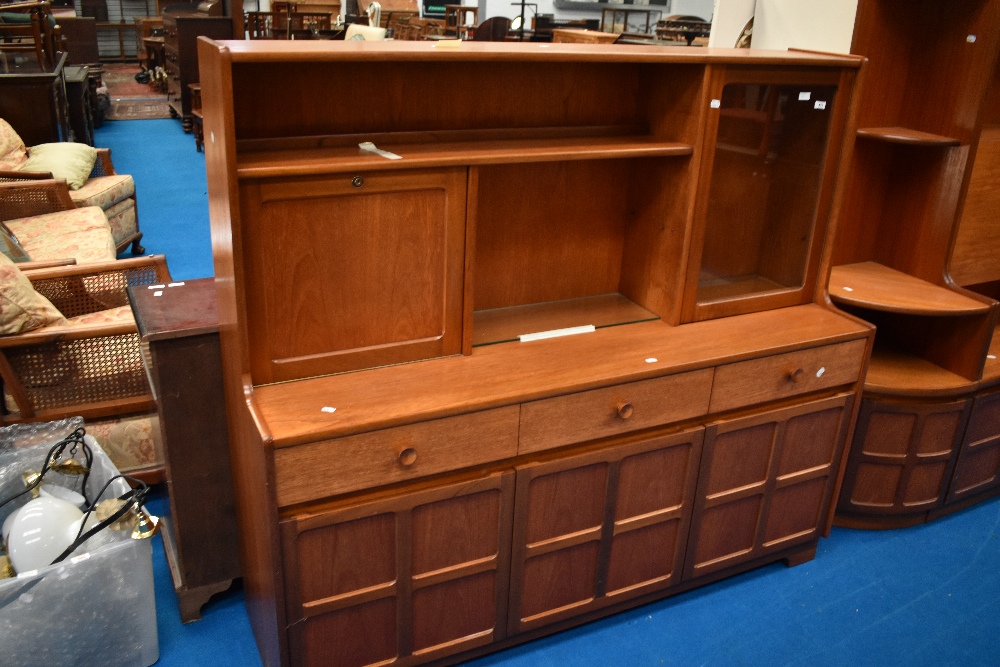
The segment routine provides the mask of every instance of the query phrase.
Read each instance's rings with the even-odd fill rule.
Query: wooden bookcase
[[[266,664],[412,664],[472,657],[770,562],[808,560],[829,527],[873,327],[830,307],[825,290],[840,161],[861,59],[847,56],[575,45],[463,43],[457,50],[426,43],[212,42],[199,42],[210,203],[231,445],[248,610]],[[365,141],[390,154],[360,149]]]
[[[835,304],[877,326],[875,345],[865,383],[864,398],[838,511],[838,521],[850,526],[891,527],[925,521],[957,508],[975,495],[965,478],[981,480],[979,500],[1000,489],[994,481],[1000,468],[1000,449],[977,459],[978,472],[964,471],[961,453],[977,419],[977,397],[999,381],[995,360],[1000,244],[995,218],[998,202],[992,142],[1000,110],[996,65],[1000,43],[1000,1],[986,0],[959,3],[942,15],[939,4],[924,0],[908,4],[905,12],[887,0],[860,0],[851,52],[869,57],[858,118],[858,127],[834,250],[829,292]],[[1000,423],[993,416],[990,439],[981,433],[976,442],[1000,437]]]

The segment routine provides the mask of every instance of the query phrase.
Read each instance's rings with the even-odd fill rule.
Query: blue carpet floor
[[[1000,665],[1000,500],[994,500],[928,525],[893,531],[834,530],[830,538],[822,541],[815,560],[794,568],[774,565],[472,662],[477,667],[573,666],[578,667],[621,665],[678,666],[876,665],[890,667]],[[136,177],[140,220],[147,252],[165,253],[175,279],[212,276],[203,154],[195,152],[192,136],[182,133],[179,120],[109,122],[97,131],[97,145],[112,148],[116,169]],[[182,626],[159,536],[153,547],[161,665],[259,665],[240,588],[219,595],[203,609],[204,620]],[[154,512],[168,513],[168,504],[162,495],[151,503]]]

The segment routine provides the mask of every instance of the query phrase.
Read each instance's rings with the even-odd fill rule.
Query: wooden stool
[[[472,25],[478,25],[478,7],[459,5],[445,5],[445,16],[444,35],[450,35],[464,39],[467,34],[469,26],[467,18],[470,14],[472,18]]]

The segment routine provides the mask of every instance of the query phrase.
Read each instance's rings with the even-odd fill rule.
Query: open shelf
[[[938,147],[955,147],[961,144],[960,139],[918,131],[903,127],[870,127],[866,128],[858,128],[857,133],[858,137],[872,140],[917,146]]]
[[[358,170],[389,170],[464,165],[484,165],[577,160],[677,156],[687,156],[693,154],[693,146],[683,143],[666,141],[649,136],[603,136],[493,139],[457,141],[394,142],[390,140],[376,143],[378,149],[400,156],[400,159],[392,159],[361,149],[356,145],[344,146],[264,150],[243,152],[238,158],[237,172],[240,178],[264,178],[288,176],[304,176]]]
[[[960,394],[968,391],[976,384],[925,359],[897,349],[881,348],[877,345],[873,351],[865,382],[865,392],[884,393],[894,395]]]
[[[1000,324],[995,328],[988,352],[982,376],[982,383],[986,386],[1000,382]]]
[[[799,290],[798,286],[786,286],[764,276],[754,274],[732,277],[712,277],[703,271],[698,285],[697,300],[698,304],[706,304],[753,295],[768,294]]]
[[[597,328],[660,319],[655,315],[620,294],[606,294],[595,296],[570,299],[553,302],[476,311],[473,317],[473,345],[477,346],[518,340],[521,335],[589,325]]]
[[[961,315],[986,314],[990,305],[874,262],[859,263],[832,267],[828,291],[831,297],[837,303],[857,306],[887,312],[917,315]]]

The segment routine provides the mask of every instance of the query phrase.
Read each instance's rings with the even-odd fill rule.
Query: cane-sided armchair
[[[81,415],[86,421],[88,431],[99,438],[120,470],[156,475],[163,464],[154,438],[151,418],[156,408],[144,366],[138,329],[128,302],[126,287],[168,282],[170,278],[164,256],[158,255],[93,264],[64,266],[22,272],[4,256],[0,255],[0,296],[5,304],[0,326],[0,377],[3,383],[3,403],[0,407],[0,424],[47,421]]]
[[[79,208],[98,206],[103,210],[111,228],[116,250],[119,254],[131,245],[132,254],[143,254],[144,248],[139,244],[142,236],[138,226],[135,183],[131,176],[117,173],[112,162],[110,149],[102,148],[95,149],[79,144],[44,144],[33,147],[26,147],[9,123],[0,118],[0,182],[37,181],[56,181],[65,194],[64,200]],[[62,164],[42,171],[37,165],[49,162],[39,157],[44,155],[61,154],[68,150],[80,151],[84,156],[96,154],[93,164],[85,163],[89,170],[75,177],[59,178]]]

